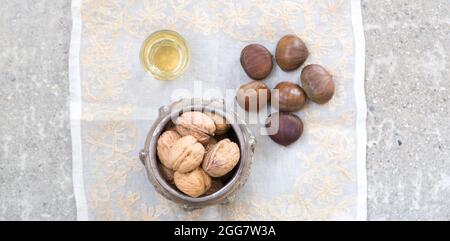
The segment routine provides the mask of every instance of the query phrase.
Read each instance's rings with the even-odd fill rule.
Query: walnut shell
[[[158,165],[162,175],[165,180],[170,184],[174,184],[174,171],[166,167],[160,163]]]
[[[187,136],[189,135],[195,137],[199,142],[203,144],[207,142],[211,136],[213,136],[216,130],[216,126],[213,120],[208,116],[201,112],[185,112],[175,121],[176,129],[181,136]]]
[[[169,161],[169,156],[171,147],[175,144],[175,142],[179,140],[181,137],[177,132],[173,131],[165,131],[159,138],[157,144],[157,154],[159,158],[159,159],[164,166],[171,169],[173,167],[172,166]]]
[[[240,149],[236,143],[232,142],[228,139],[224,139],[215,145],[206,155],[202,165],[203,169],[212,177],[221,177],[232,171],[235,166],[236,166],[240,159]]]
[[[197,168],[191,172],[185,173],[175,172],[174,177],[175,184],[178,189],[182,192],[186,194],[191,197],[198,197],[206,193],[211,187],[211,178],[201,168]]]
[[[182,173],[186,173],[191,171],[199,167],[202,162],[203,158],[205,154],[205,149],[202,144],[201,144],[192,136],[185,136],[180,139],[174,144],[170,150],[169,157],[168,161],[171,169],[178,172]]]
[[[223,135],[227,133],[230,128],[230,126],[227,122],[225,118],[217,114],[212,113],[208,112],[203,113],[205,114],[211,118],[214,122],[216,127],[215,135]]]

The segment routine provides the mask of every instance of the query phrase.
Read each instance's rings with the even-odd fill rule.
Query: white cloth
[[[366,220],[365,126],[366,108],[364,89],[364,40],[359,0],[223,1],[73,0],[73,26],[70,60],[72,139],[73,143],[73,177],[79,220],[350,220]],[[304,39],[311,53],[307,63],[316,63],[324,66],[333,74],[337,89],[335,97],[326,105],[310,104],[298,114],[305,122],[305,132],[301,140],[287,148],[276,145],[266,136],[260,135],[257,127],[252,128],[258,142],[252,171],[247,183],[238,193],[231,203],[188,212],[159,196],[147,180],[144,169],[138,159],[138,152],[143,146],[146,134],[156,116],[159,106],[170,104],[176,96],[190,90],[194,97],[223,94],[224,89],[235,89],[249,80],[240,65],[239,59],[241,48],[250,43],[261,43],[274,53],[277,40],[286,34],[296,34]],[[142,43],[148,35],[159,29],[173,29],[180,33],[187,41],[191,51],[191,63],[189,69],[180,79],[173,81],[157,81],[143,70],[139,61],[139,51]],[[299,82],[300,70],[286,73],[277,68],[265,82],[272,88],[281,81]]]

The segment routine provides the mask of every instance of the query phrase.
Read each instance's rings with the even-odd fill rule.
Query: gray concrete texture
[[[70,42],[71,20],[70,1],[52,0],[41,1],[23,0],[0,0],[0,149],[0,220],[72,220],[76,218],[75,205],[72,185],[71,164],[71,144],[69,106],[68,56]]]
[[[421,0],[397,0],[395,1],[363,1],[363,13],[367,48],[366,59],[366,90],[368,109],[368,154],[367,158],[368,178],[368,208],[369,218],[375,220],[450,220],[450,48],[450,1],[446,0],[433,1]]]
[[[406,0],[363,0],[362,5],[367,47],[366,62],[366,89],[368,109],[368,147],[367,160],[368,182],[368,212],[370,220],[450,220],[450,49],[450,1]],[[68,57],[71,25],[70,0],[0,0],[0,190],[0,220],[72,220],[77,218],[71,178],[71,149],[69,107]]]

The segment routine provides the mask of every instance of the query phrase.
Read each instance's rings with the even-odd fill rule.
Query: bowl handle
[[[144,166],[145,166],[146,160],[147,159],[149,154],[148,151],[145,150],[148,149],[149,141],[150,141],[150,137],[148,134],[146,141],[144,149],[142,149],[139,153],[139,158]],[[156,121],[154,122],[156,123],[162,118],[166,115],[170,113],[170,106],[163,106],[159,108],[159,115]],[[150,129],[152,130],[156,127],[154,126]]]
[[[148,153],[144,150],[141,150],[139,153],[139,158],[144,166],[145,166],[146,158],[148,157]]]

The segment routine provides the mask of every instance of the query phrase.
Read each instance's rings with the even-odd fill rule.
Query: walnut
[[[240,149],[236,143],[232,142],[228,139],[224,139],[215,145],[206,155],[204,159],[202,167],[211,177],[222,177],[228,173],[236,166],[240,159]]]
[[[176,126],[176,129],[181,136],[186,136],[190,135],[196,138],[201,144],[207,143],[210,137],[213,136],[216,130],[216,126],[213,120],[208,116],[200,112],[187,112],[181,115],[175,122]]]
[[[174,177],[175,184],[178,189],[182,192],[190,196],[195,198],[201,196],[209,190],[211,186],[211,179],[200,167],[190,172],[184,174],[179,172],[175,172]]]
[[[159,159],[164,166],[171,169],[173,167],[172,166],[169,161],[169,156],[171,147],[175,144],[175,142],[179,140],[181,137],[177,132],[173,131],[167,131],[162,134],[158,140],[157,147],[157,154],[159,158]]]
[[[211,188],[209,188],[207,192],[203,195],[207,196],[215,193],[224,187],[223,182],[219,179],[213,179],[211,183]]]
[[[217,114],[206,112],[204,113],[211,118],[214,122],[216,126],[216,129],[215,134],[218,135],[223,135],[228,132],[229,128],[230,130],[230,126],[227,122],[225,118]]]
[[[199,143],[195,137],[191,136],[185,136],[175,142],[175,143],[170,150],[168,161],[171,169],[178,172],[182,173],[186,173],[191,171],[195,169],[201,165],[203,158],[205,154],[205,149],[202,144]]]
[[[162,175],[165,180],[170,184],[174,184],[174,171],[166,167],[160,163],[158,165]]]

